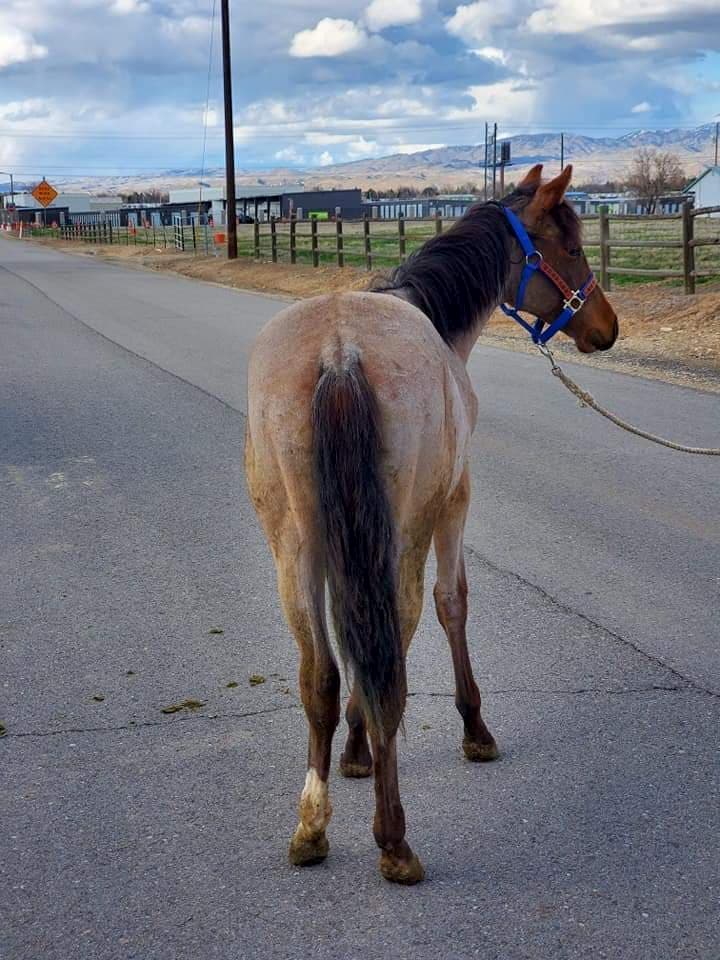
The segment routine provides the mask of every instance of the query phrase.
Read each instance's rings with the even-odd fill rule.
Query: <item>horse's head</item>
[[[580,352],[587,353],[611,348],[619,334],[617,316],[599,286],[595,285],[582,245],[580,219],[563,197],[572,177],[572,167],[568,165],[558,177],[545,182],[541,181],[542,165],[538,164],[532,168],[516,189],[503,203],[517,215],[530,237],[532,244],[541,255],[545,268],[533,272],[522,294],[521,310],[530,312],[547,324],[552,324],[567,306],[567,299],[562,290],[563,285],[572,292],[590,290],[585,301],[574,300],[575,312],[562,330],[573,338]],[[526,260],[525,253],[518,249],[522,256],[514,256],[506,289],[506,299],[516,307]]]

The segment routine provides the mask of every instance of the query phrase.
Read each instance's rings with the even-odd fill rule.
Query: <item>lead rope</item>
[[[692,454],[715,456],[720,456],[720,448],[696,447],[679,444],[643,430],[628,423],[604,408],[586,391],[577,385],[562,369],[557,362],[551,349],[545,344],[536,344],[541,354],[547,358],[551,365],[551,373],[574,395],[578,398],[581,406],[588,406],[619,427],[631,433],[653,442],[675,450]]]

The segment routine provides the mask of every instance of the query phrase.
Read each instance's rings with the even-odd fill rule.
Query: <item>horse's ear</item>
[[[528,213],[536,217],[540,217],[554,208],[563,200],[566,191],[571,182],[573,169],[571,165],[567,165],[557,177],[540,185],[528,206]]]
[[[540,185],[541,177],[543,168],[543,164],[536,164],[525,175],[518,185],[518,189],[527,188],[534,188]]]

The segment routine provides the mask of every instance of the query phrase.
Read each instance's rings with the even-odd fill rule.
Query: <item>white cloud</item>
[[[352,140],[347,146],[347,154],[349,158],[353,160],[376,156],[383,152],[379,144],[375,141],[368,141],[363,136]]]
[[[632,107],[631,112],[634,114],[640,114],[649,112],[653,109],[651,104],[646,101],[642,101]]]
[[[279,150],[273,155],[276,160],[293,164],[301,164],[305,162],[305,159],[294,147],[290,146]]]
[[[504,81],[491,84],[467,87],[466,93],[474,99],[472,108],[450,110],[445,117],[449,120],[461,120],[469,121],[475,118],[483,120],[493,116],[501,117],[505,120],[520,120],[526,122],[533,116],[538,98],[538,89],[526,82]]]
[[[685,0],[681,3],[676,0],[636,0],[630,3],[625,0],[549,0],[544,6],[532,13],[528,19],[527,24],[533,33],[570,34],[601,27],[609,27],[627,24],[645,24],[652,22],[683,20],[717,12],[717,0]]]
[[[0,20],[0,69],[13,64],[44,58],[48,56],[48,48],[36,42],[30,33],[8,22],[5,15]]]
[[[336,57],[360,48],[367,42],[367,34],[351,20],[342,19],[324,18],[313,28],[300,31],[293,37],[289,52],[291,56],[304,58],[311,57]]]
[[[498,48],[490,46],[488,46],[470,51],[477,56],[490,61],[504,66],[508,61],[508,56],[506,52]]]
[[[375,110],[378,116],[404,117],[409,116],[414,117],[431,116],[433,112],[428,103],[420,101],[416,99],[407,97],[396,97],[384,101],[378,104]]]
[[[477,42],[482,42],[488,39],[493,28],[498,25],[506,22],[511,18],[512,12],[511,5],[507,4],[501,5],[490,0],[477,0],[471,4],[458,6],[453,16],[446,21],[446,28],[449,33],[463,40],[471,40]]]
[[[148,11],[150,5],[144,0],[113,0],[110,7],[110,12],[116,15],[127,15],[137,13],[143,13]]]
[[[320,166],[328,166],[334,164],[334,159],[332,155],[328,151],[324,151],[320,156],[318,162]]]
[[[380,31],[391,26],[407,25],[418,22],[422,17],[422,9],[421,0],[372,0],[365,12],[364,19],[370,31]]]

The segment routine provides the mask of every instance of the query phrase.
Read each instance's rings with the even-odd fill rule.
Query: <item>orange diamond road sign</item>
[[[53,187],[44,179],[31,191],[33,196],[43,207],[49,206],[55,199],[58,195],[58,191]]]

